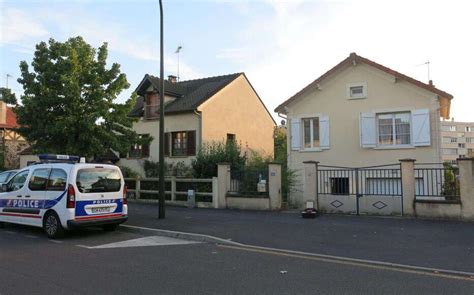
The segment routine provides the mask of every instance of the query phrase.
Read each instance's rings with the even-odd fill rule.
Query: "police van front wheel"
[[[48,212],[45,216],[43,222],[43,228],[48,237],[54,239],[62,237],[64,234],[64,230],[62,226],[59,218],[55,212]]]
[[[0,228],[5,228],[5,223],[4,222],[0,222]]]

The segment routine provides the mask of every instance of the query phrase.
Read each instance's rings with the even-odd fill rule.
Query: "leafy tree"
[[[22,127],[18,130],[32,145],[34,151],[41,152],[75,154],[90,157],[103,155],[110,149],[122,153],[126,153],[132,144],[140,141],[136,133],[131,128],[134,120],[126,116],[135,103],[136,95],[132,96],[124,105],[113,102],[121,92],[129,87],[125,74],[120,72],[120,65],[114,62],[109,69],[106,63],[108,54],[107,43],[96,49],[87,44],[82,37],[69,38],[64,44],[51,39],[47,42],[42,42],[36,45],[36,50],[31,65],[32,71],[26,61],[20,62],[21,77],[17,81],[23,85],[24,93],[21,97],[21,104],[16,107],[18,121]]]
[[[287,139],[286,128],[282,126],[277,126],[274,130],[274,155],[275,161],[279,162],[286,167],[287,161]]]
[[[1,100],[8,104],[16,105],[17,103],[16,95],[14,93],[13,94],[9,88],[0,87],[0,100]]]

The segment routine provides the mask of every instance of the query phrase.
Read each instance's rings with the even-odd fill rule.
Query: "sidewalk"
[[[154,204],[129,203],[129,225],[209,235],[246,244],[306,252],[380,261],[386,262],[470,272],[474,271],[474,224],[451,221],[434,221],[400,218],[388,218],[361,216],[323,215],[315,219],[302,219],[297,211],[289,212],[264,212],[206,209],[193,209],[173,207],[166,207],[166,219],[157,219],[158,206]]]

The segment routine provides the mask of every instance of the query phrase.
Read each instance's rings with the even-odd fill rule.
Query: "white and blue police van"
[[[19,170],[9,181],[1,186],[0,199],[0,227],[6,223],[12,223],[42,227],[49,238],[57,238],[62,236],[66,230],[83,227],[100,226],[105,230],[110,231],[115,230],[118,225],[126,221],[128,217],[126,196],[127,190],[120,168],[114,165],[86,163],[84,159],[75,156],[61,155],[39,155],[40,162]]]

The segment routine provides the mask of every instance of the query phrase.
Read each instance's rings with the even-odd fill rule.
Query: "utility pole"
[[[164,150],[165,145],[164,142],[164,119],[165,114],[164,109],[164,50],[163,42],[164,44],[163,27],[163,9],[162,0],[159,0],[160,12],[160,79],[161,79],[159,87],[160,97],[159,137],[159,212],[158,219],[165,219],[165,183],[164,179],[165,175]]]

